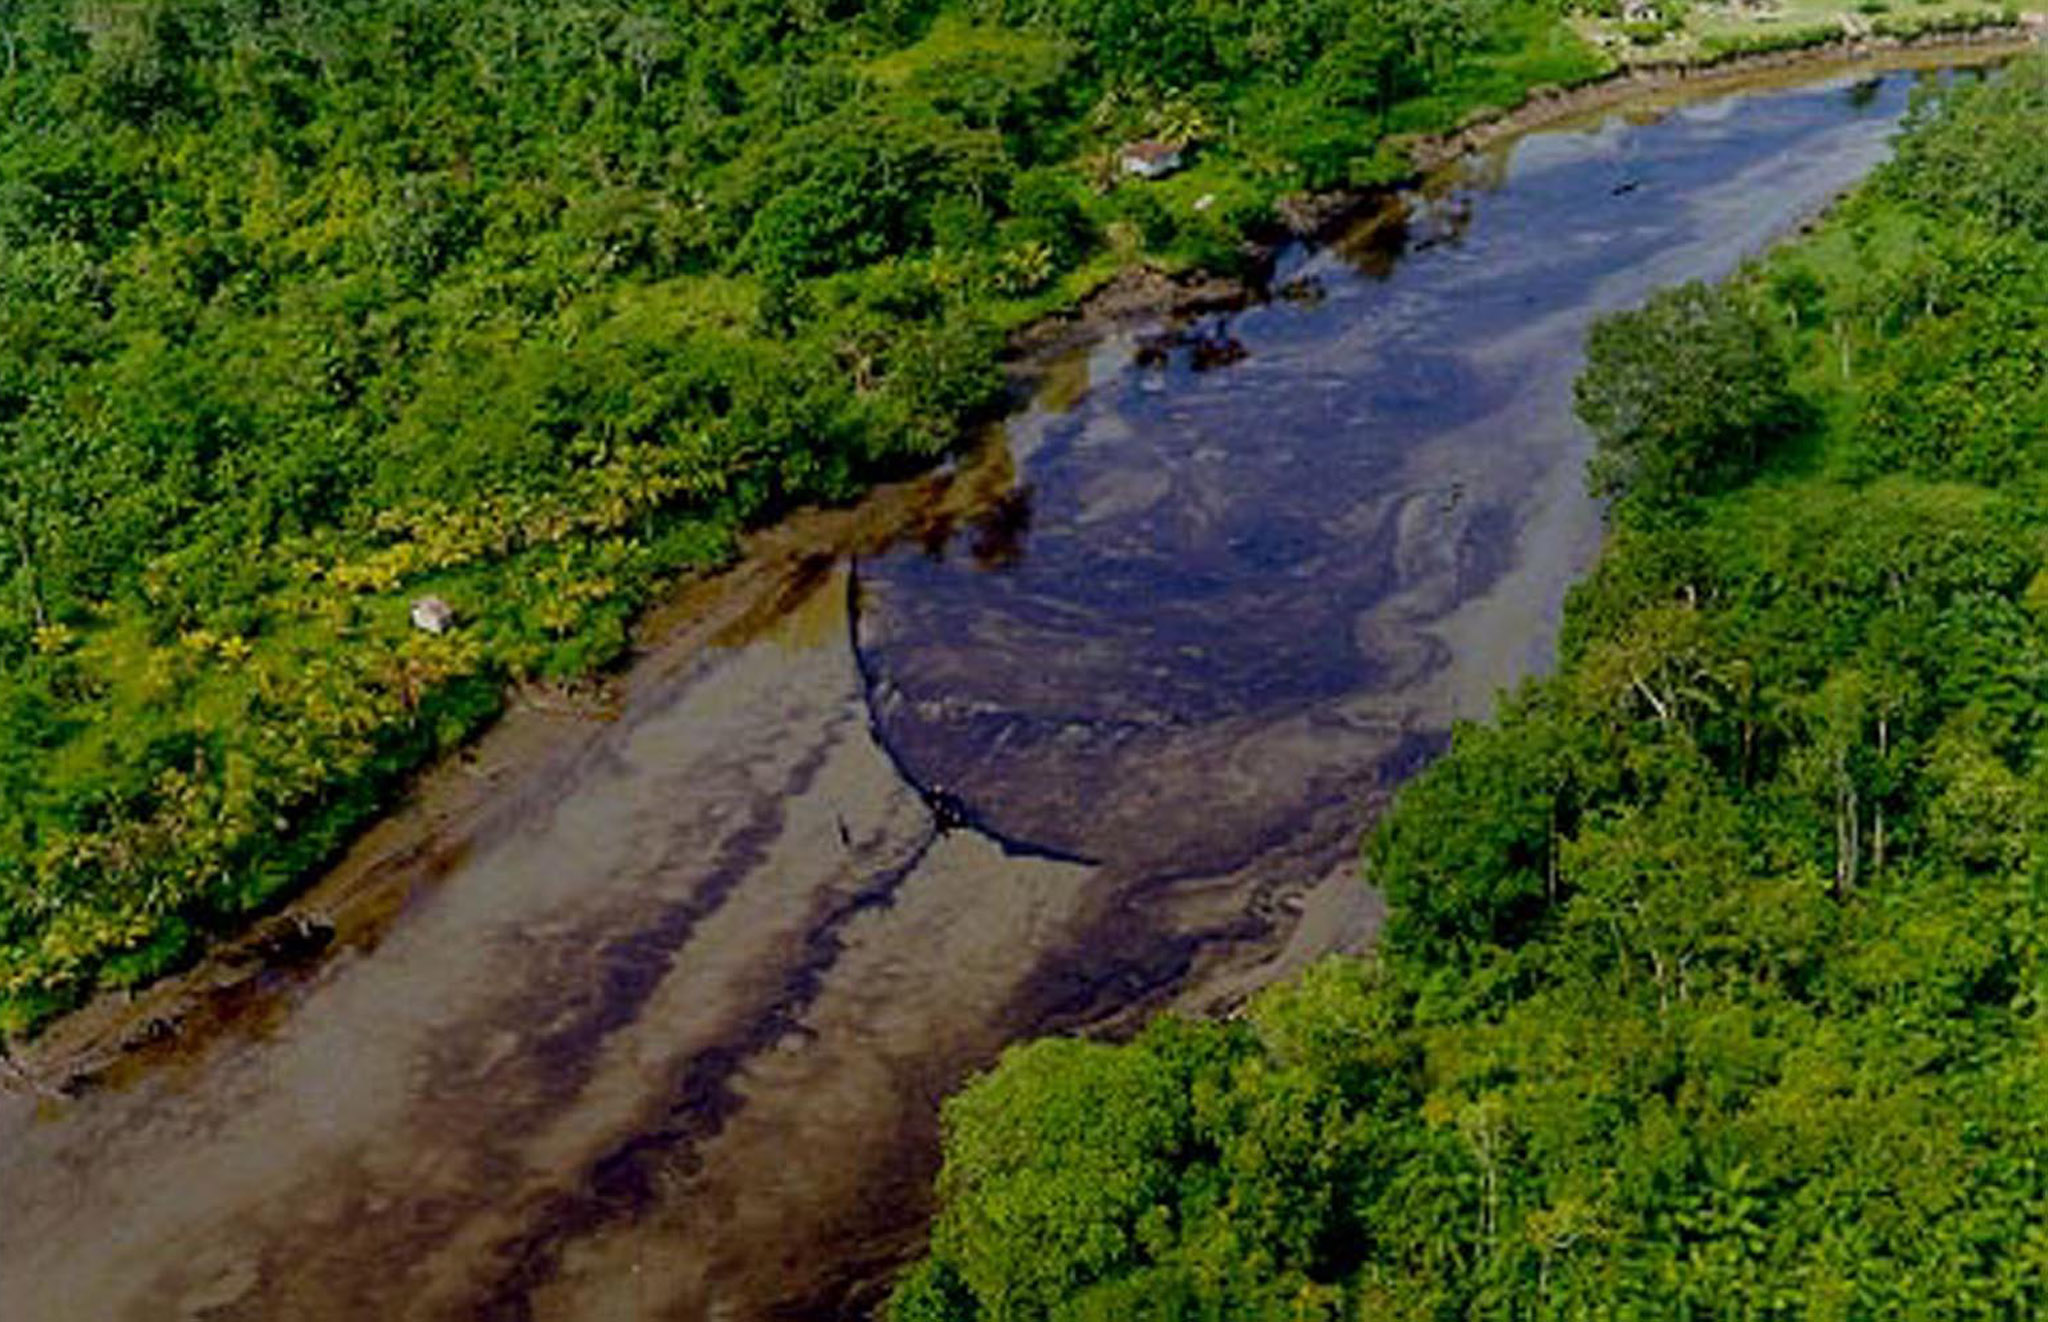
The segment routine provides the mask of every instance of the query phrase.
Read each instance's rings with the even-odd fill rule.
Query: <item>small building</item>
[[[442,635],[449,631],[455,624],[455,612],[450,604],[438,596],[426,596],[415,600],[410,607],[410,619],[416,629],[432,635]]]
[[[1130,144],[1123,149],[1119,158],[1121,170],[1126,174],[1145,179],[1158,179],[1174,173],[1184,166],[1184,149],[1158,141],[1148,140]]]
[[[1634,24],[1661,23],[1664,17],[1661,7],[1655,0],[1624,0],[1622,11],[1623,22]]]

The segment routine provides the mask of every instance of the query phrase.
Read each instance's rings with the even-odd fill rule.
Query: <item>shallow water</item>
[[[776,609],[713,646],[661,651],[629,678],[617,721],[566,723],[487,814],[444,827],[431,855],[378,858],[401,898],[309,966],[260,980],[260,1007],[66,1099],[0,1092],[0,1319],[752,1318],[856,1313],[917,1238],[935,1158],[935,1102],[1011,1038],[1048,1028],[1109,1024],[1155,1005],[1216,1006],[1322,952],[1368,940],[1378,909],[1351,865],[1359,828],[1398,780],[1552,652],[1562,595],[1595,552],[1600,522],[1579,481],[1587,443],[1568,411],[1580,340],[1590,318],[1674,281],[1725,274],[1879,161],[1913,82],[1904,74],[1745,95],[1531,135],[1441,181],[1401,219],[1284,263],[1298,295],[1192,328],[1201,345],[1121,336],[1056,369],[1036,405],[946,479],[877,498],[892,532],[845,556],[802,558]]]
[[[1120,344],[1097,356],[1098,383],[1064,413],[1039,412],[1010,429],[1028,487],[994,564],[967,532],[937,554],[905,549],[863,567],[863,641],[884,733],[916,776],[956,788],[984,819],[1021,840],[1148,869],[1210,868],[1249,857],[1311,779],[1341,794],[1379,757],[1404,765],[1456,715],[1483,715],[1494,692],[1550,655],[1560,593],[1593,552],[1599,523],[1578,482],[1587,443],[1570,415],[1570,385],[1587,322],[1664,284],[1721,274],[1872,165],[1911,80],[1708,102],[1638,126],[1613,117],[1588,130],[1535,135],[1417,204],[1399,229],[1382,226],[1282,273],[1322,294],[1305,304],[1281,301],[1195,327],[1198,339],[1240,341],[1247,356],[1225,369],[1197,370],[1194,348],[1175,348],[1164,367],[1130,370]]]

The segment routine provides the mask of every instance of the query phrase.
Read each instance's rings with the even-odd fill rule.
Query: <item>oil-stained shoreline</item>
[[[1212,1006],[1371,930],[1376,910],[1351,865],[1357,827],[1457,716],[1482,714],[1496,687],[1543,661],[1564,589],[1590,556],[1599,524],[1578,483],[1584,442],[1569,419],[1569,376],[1585,319],[1670,280],[1719,273],[1818,206],[1875,159],[1906,89],[1896,80],[1871,104],[1822,89],[1699,107],[1659,125],[1608,126],[1525,141],[1496,192],[1416,207],[1408,251],[1306,254],[1284,270],[1325,297],[1246,311],[1226,328],[1249,356],[1204,373],[1184,347],[1141,369],[1126,338],[1065,364],[1074,380],[957,469],[767,532],[733,576],[689,590],[596,718],[529,706],[377,831],[288,919],[195,979],[186,1016],[105,1065],[76,1096],[0,1098],[0,1313],[17,1318],[774,1317],[859,1312],[917,1237],[933,1162],[936,1101],[1019,1033],[1116,1025],[1159,1005]]]
[[[207,1040],[214,1033],[268,1012],[270,989],[289,983],[338,939],[342,947],[366,945],[416,890],[439,880],[493,820],[519,816],[519,787],[547,780],[559,759],[579,744],[578,725],[617,717],[619,675],[562,694],[540,690],[520,694],[482,740],[416,777],[403,801],[317,883],[241,937],[217,944],[198,967],[136,992],[106,993],[0,1059],[0,1088],[55,1098],[82,1092]],[[837,562],[904,544],[932,545],[1013,500],[1012,473],[999,461],[884,484],[851,509],[800,511],[749,538],[734,569],[688,581],[640,622],[625,670],[666,672],[705,646],[729,643],[771,625]],[[1476,162],[1492,161],[1471,173],[1494,174],[1521,135],[1591,125],[1610,114],[1654,117],[1691,101],[1790,89],[1834,78],[1993,65],[2031,48],[2048,15],[2028,14],[2019,25],[1947,38],[1866,40],[1737,58],[1704,67],[1645,63],[1578,87],[1555,90],[1452,133],[1412,144],[1426,193],[1449,187]],[[1304,198],[1291,223],[1255,241],[1257,275],[1248,279],[1128,270],[1068,312],[1054,314],[1014,336],[1007,366],[1017,407],[1070,392],[1073,372],[1109,339],[1123,355],[1134,333],[1289,297],[1292,282],[1274,276],[1290,234],[1347,251],[1361,270],[1378,271],[1407,249],[1430,247],[1433,237],[1411,244],[1405,199],[1375,191]]]

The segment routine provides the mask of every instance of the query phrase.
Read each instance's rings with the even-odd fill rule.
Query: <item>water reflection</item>
[[[863,566],[863,640],[880,726],[912,773],[945,783],[1009,835],[1104,859],[1227,854],[1288,825],[1309,782],[1362,796],[1411,737],[1440,731],[1547,657],[1563,592],[1597,545],[1598,518],[1578,479],[1587,444],[1570,413],[1570,384],[1586,322],[1667,282],[1721,275],[1870,167],[1907,104],[1914,77],[1898,75],[1606,118],[1443,174],[1322,252],[1286,255],[1271,304],[1164,328],[1124,345],[1125,365],[1010,426],[1028,498],[952,536],[963,555],[891,554]],[[1230,764],[1271,740],[1285,740],[1286,787],[1248,786]]]

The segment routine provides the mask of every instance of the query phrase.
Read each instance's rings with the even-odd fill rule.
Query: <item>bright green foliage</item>
[[[1019,1051],[1012,1068],[987,1088],[954,1100],[946,1112],[947,1128],[968,1158],[947,1167],[944,1190],[950,1209],[935,1234],[963,1283],[998,1315],[1033,1315],[1080,1287],[1130,1268],[1139,1258],[1140,1243],[1167,1202],[1177,1158],[1188,1142],[1191,1116],[1184,1081],[1152,1053],[1128,1053],[1086,1043],[1049,1040]]]
[[[378,0],[278,5],[242,0],[15,0],[0,9],[0,1031],[19,1029],[108,979],[140,981],[290,885],[346,841],[405,772],[489,719],[507,682],[575,678],[621,655],[632,615],[665,578],[729,556],[737,529],[801,501],[845,499],[875,476],[930,460],[999,399],[1002,333],[1075,299],[1125,261],[1233,263],[1281,191],[1384,168],[1383,130],[1405,112],[1426,126],[1600,64],[1541,3],[859,0],[844,3]],[[1147,133],[1189,142],[1199,163],[1182,177],[1147,187],[1117,178],[1115,149]],[[461,627],[442,639],[412,634],[406,604],[428,592],[452,602]],[[1350,86],[1349,98],[1318,119],[1322,91]]]
[[[1893,167],[1886,172],[1882,193],[1931,213],[1966,218],[1993,231],[2021,230],[2048,241],[2048,200],[2039,183],[2048,167],[2048,137],[2038,131],[2041,117],[2048,114],[2048,72],[2035,60],[1970,93],[1983,111],[1966,122],[1944,117],[1938,101],[1928,100],[1917,106]]]
[[[2010,409],[2037,398],[2048,235],[1983,222],[2012,155],[2036,152],[2048,67],[2036,62],[1922,111],[1899,157],[1820,231],[1721,293],[1690,288],[1602,326],[1587,388],[1620,434],[1654,445],[1712,441],[1716,462],[1675,466],[1690,517],[1648,518],[1626,506],[1596,573],[1573,594],[1559,673],[1530,685],[1405,789],[1369,844],[1370,871],[1393,910],[1376,959],[1325,964],[1228,1023],[1160,1025],[1120,1052],[1132,1076],[1184,1072],[1182,1099],[1151,1094],[1126,1118],[1105,1048],[1018,1050],[952,1106],[978,1123],[949,1129],[941,1234],[901,1298],[899,1318],[2020,1319],[2048,1315],[2048,963],[2048,505],[2048,430],[1966,412],[1898,415],[1890,404],[1907,380],[1938,382],[1960,361]],[[1184,1138],[1142,1147],[1149,1227],[1052,1297],[960,1269],[1024,1251],[985,1219],[963,1244],[962,1204],[1003,1205],[988,1136],[1030,1123],[1010,1109],[1072,1088],[1096,1097],[1104,1140],[1149,1116],[1186,1114]],[[1773,392],[1812,411],[1810,434],[1743,431],[1711,364],[1647,338],[1725,317],[1730,354],[1765,358]],[[1911,171],[1928,158],[1959,161],[1942,189],[1923,188]],[[1031,1166],[1029,1188],[1055,1187],[1069,1170],[1058,1156]],[[1090,1143],[1086,1169],[1118,1168],[1115,1156]],[[1060,1264],[1037,1261],[1031,1280],[1059,1280]]]

